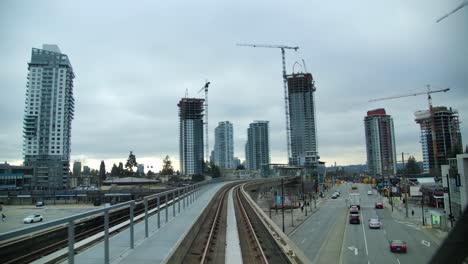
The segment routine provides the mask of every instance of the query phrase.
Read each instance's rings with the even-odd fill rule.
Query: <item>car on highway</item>
[[[376,202],[375,204],[375,208],[378,209],[383,209],[383,203],[381,202]]]
[[[379,228],[383,225],[382,224],[379,220],[380,219],[374,218],[373,218],[369,220],[369,228],[372,229],[381,229]]]
[[[390,250],[391,252],[400,253],[407,253],[407,245],[405,241],[399,240],[390,240],[389,242],[390,246]]]
[[[42,222],[43,220],[43,219],[42,215],[36,214],[32,214],[34,215],[30,215],[23,219],[23,222],[26,223]]]
[[[338,198],[340,195],[340,193],[336,191],[335,190],[334,195],[336,195]]]
[[[36,207],[41,207],[45,206],[45,202],[41,201],[39,201],[36,203]]]
[[[357,206],[351,206],[351,208],[349,210],[349,223],[352,224],[360,224],[360,219],[359,210]]]
[[[333,199],[337,199],[338,196],[334,193],[331,197]]]
[[[373,194],[372,190],[368,190],[367,193],[368,195],[372,195]]]

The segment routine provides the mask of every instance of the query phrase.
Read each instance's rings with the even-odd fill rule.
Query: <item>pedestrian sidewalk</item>
[[[413,203],[408,203],[408,217],[406,217],[406,209],[405,205],[399,199],[393,198],[399,202],[394,204],[393,210],[388,198],[384,197],[382,199],[384,206],[390,213],[393,219],[403,222],[409,222],[417,225],[421,227],[423,232],[427,233],[437,244],[441,245],[449,233],[438,227],[432,227],[431,222],[431,211],[434,211],[443,214],[443,209],[429,207],[424,209],[425,223],[427,225],[423,225],[423,210],[421,206]]]

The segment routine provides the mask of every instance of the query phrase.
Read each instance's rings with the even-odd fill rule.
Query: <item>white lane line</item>
[[[354,248],[354,251],[355,255],[358,255],[358,249],[356,248]]]
[[[362,212],[360,212],[361,214],[361,223],[363,231],[364,236],[364,240],[365,244],[366,254],[369,255],[368,253],[368,249],[366,235],[364,225],[363,216]]]
[[[399,264],[401,264],[398,258],[396,258],[398,263]]]
[[[430,242],[423,240],[422,239],[421,243],[426,246],[429,247],[430,247]]]
[[[383,231],[383,232],[386,236],[386,231],[384,230]]]
[[[303,243],[308,239],[304,238],[301,242],[301,244],[305,244]]]

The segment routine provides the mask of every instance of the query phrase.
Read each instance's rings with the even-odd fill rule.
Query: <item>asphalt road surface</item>
[[[420,226],[408,222],[396,220],[391,217],[391,208],[375,209],[375,202],[382,199],[374,189],[372,195],[366,194],[371,185],[346,183],[336,187],[341,190],[341,196],[337,199],[328,198],[319,205],[319,210],[301,225],[290,237],[303,252],[315,263],[340,263],[344,264],[365,263],[391,263],[396,264],[415,263],[427,263],[438,247],[424,231]],[[357,186],[361,197],[360,224],[349,224],[347,210],[348,210],[347,197],[353,185]],[[389,240],[396,239],[406,241],[408,249],[407,253],[394,253],[390,252]],[[367,221],[372,218],[379,218],[383,224],[382,229],[370,229]]]

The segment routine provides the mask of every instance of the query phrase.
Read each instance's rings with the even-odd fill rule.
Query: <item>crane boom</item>
[[[436,20],[437,24],[438,23],[449,16],[456,12],[465,6],[468,5],[468,0],[462,3],[453,10]]]
[[[257,47],[262,48],[277,48],[281,49],[282,61],[282,70],[283,80],[284,92],[285,104],[286,126],[287,146],[288,164],[290,163],[291,153],[291,141],[290,134],[289,113],[289,103],[287,89],[286,65],[285,58],[285,49],[292,49],[296,51],[300,48],[297,46],[291,47],[293,46],[280,45],[258,44],[252,44],[238,43],[237,46]]]
[[[297,46],[292,47],[292,46],[281,45],[277,45],[259,44],[254,44],[238,43],[237,46],[245,46],[252,47],[269,48],[273,48],[288,49],[292,49],[296,51],[300,48]]]
[[[205,128],[205,162],[208,162],[209,160],[209,137],[208,114],[208,90],[210,83],[209,81],[206,81],[205,86],[200,89],[198,93],[202,92],[203,90],[205,93],[205,124],[204,122]]]
[[[412,94],[401,95],[388,97],[378,98],[374,99],[370,99],[369,102],[372,102],[386,100],[395,99],[405,97],[423,95],[428,95],[432,93],[442,92],[446,92],[450,90],[449,88],[445,88],[447,89],[433,90],[429,90],[425,92],[412,93]]]

